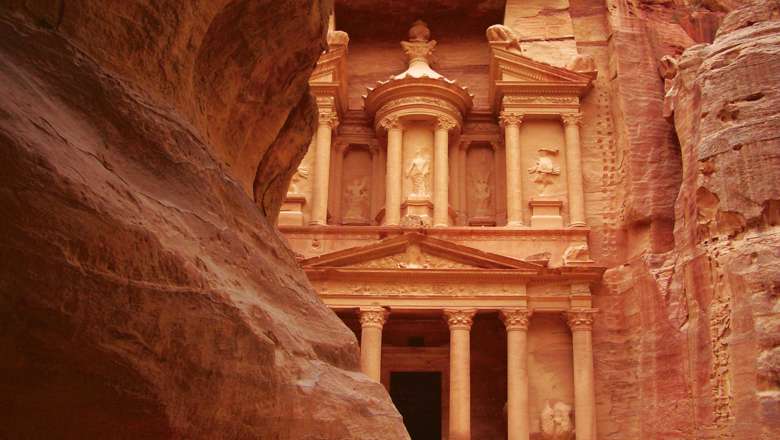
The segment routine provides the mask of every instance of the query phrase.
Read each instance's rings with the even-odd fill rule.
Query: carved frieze
[[[542,96],[530,95],[511,95],[503,97],[502,101],[504,105],[533,104],[579,104],[579,98],[572,96],[548,96],[540,95]]]

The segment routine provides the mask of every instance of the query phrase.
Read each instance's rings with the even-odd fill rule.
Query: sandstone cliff
[[[331,6],[328,1],[125,1],[117,3],[88,0],[12,1],[0,7],[0,231],[0,438],[134,438],[393,439],[409,438],[384,389],[357,372],[357,344],[351,332],[320,302],[272,225],[279,199],[310,135],[314,112],[306,89],[308,76],[324,44],[324,23]]]
[[[777,298],[780,281],[780,237],[777,226],[780,195],[780,122],[778,111],[780,80],[780,5],[777,1],[745,2],[700,2],[695,12],[685,2],[643,1],[630,3],[616,2],[610,23],[614,30],[611,54],[612,101],[617,128],[616,140],[623,156],[620,221],[624,254],[608,272],[598,296],[603,318],[597,322],[596,374],[602,398],[599,403],[599,438],[694,439],[772,439],[780,437],[780,394],[778,350],[780,327]],[[659,66],[662,55],[680,59]],[[657,70],[668,79],[665,89]],[[669,123],[663,122],[664,107]]]

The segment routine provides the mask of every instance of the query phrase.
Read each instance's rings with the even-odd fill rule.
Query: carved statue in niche
[[[553,158],[558,155],[558,149],[541,148],[537,151],[541,154],[536,160],[535,165],[527,171],[533,176],[532,181],[538,184],[541,188],[539,195],[546,195],[548,187],[553,183],[553,178],[560,175],[560,168],[554,165]]]
[[[364,214],[369,195],[367,185],[367,179],[363,177],[352,179],[351,183],[347,186],[344,197],[346,204],[346,210],[344,216],[345,220],[364,220]]]
[[[574,434],[573,425],[571,419],[571,406],[559,401],[552,406],[548,400],[542,412],[540,418],[541,438],[545,440],[571,440]]]
[[[472,173],[471,177],[472,191],[472,195],[474,202],[474,208],[473,215],[476,217],[486,217],[492,215],[491,211],[492,191],[490,185],[490,180],[491,174],[488,170],[481,173]]]
[[[427,181],[430,173],[429,166],[429,162],[423,154],[422,148],[418,148],[415,156],[412,160],[408,169],[407,168],[406,176],[412,181],[412,190],[410,196],[417,198],[425,198],[429,196]]]
[[[288,194],[300,194],[302,193],[299,186],[303,180],[307,180],[309,176],[309,169],[301,164],[297,169],[293,176],[292,175],[291,183],[288,189]]]

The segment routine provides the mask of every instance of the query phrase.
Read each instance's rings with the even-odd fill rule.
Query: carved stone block
[[[561,215],[562,201],[548,198],[533,198],[528,202],[532,212],[531,221],[531,228],[563,228],[563,220]]]

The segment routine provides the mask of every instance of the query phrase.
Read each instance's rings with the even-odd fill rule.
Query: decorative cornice
[[[582,113],[561,113],[561,118],[565,126],[572,125],[572,124],[581,125],[582,121]]]
[[[436,128],[439,129],[450,130],[456,127],[457,125],[456,121],[453,119],[448,117],[444,117],[442,116],[443,117],[438,117],[436,123]]]
[[[366,327],[382,328],[386,320],[389,313],[385,308],[379,307],[372,307],[370,308],[360,308],[359,315],[360,313],[360,319],[361,327],[365,328]]]
[[[473,323],[473,318],[476,312],[476,309],[445,309],[444,312],[450,330],[462,329],[465,330],[470,330]]]
[[[514,112],[502,111],[499,118],[500,125],[505,127],[508,126],[518,126],[522,123],[524,115],[521,113]]]
[[[506,309],[500,311],[501,318],[505,325],[507,331],[518,330],[528,330],[533,311],[526,309]]]
[[[596,309],[572,309],[564,313],[571,331],[591,331],[595,313],[599,311]]]

